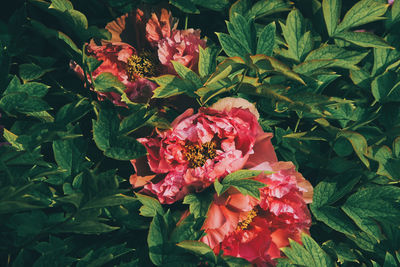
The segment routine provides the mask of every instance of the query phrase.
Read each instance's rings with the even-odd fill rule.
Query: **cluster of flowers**
[[[92,72],[92,77],[88,76],[88,80],[94,79],[101,74],[107,72],[111,73],[119,79],[126,87],[125,92],[127,96],[131,101],[139,103],[145,103],[149,101],[157,85],[147,79],[148,78],[164,74],[176,74],[171,61],[174,60],[195,71],[197,70],[199,54],[199,46],[206,47],[206,41],[200,38],[200,30],[189,29],[185,30],[177,30],[178,21],[165,8],[156,13],[143,12],[140,8],[107,24],[105,28],[110,32],[112,36],[111,40],[102,40],[99,46],[93,40],[87,45],[86,54],[93,57],[102,62],[100,66]],[[115,105],[122,106],[127,106],[121,99],[121,95],[115,92],[97,92],[99,100],[110,99]],[[71,62],[71,68],[84,80],[84,71],[77,63]]]
[[[233,187],[219,196],[216,193],[209,209],[203,227],[206,235],[200,240],[209,245],[217,255],[222,248],[224,254],[243,258],[258,266],[275,266],[273,259],[282,257],[279,248],[289,245],[289,238],[300,242],[301,231],[307,233],[311,224],[311,217],[306,205],[312,201],[313,187],[295,168],[292,162],[278,162],[271,140],[273,134],[263,132],[257,120],[259,115],[255,107],[245,99],[228,97],[221,99],[209,108],[201,108],[197,114],[193,114],[193,110],[189,109],[173,121],[171,130],[158,132],[154,136],[138,139],[148,150],[147,157],[131,160],[137,173],[131,176],[130,181],[134,188],[143,187],[142,192],[157,197],[161,203],[171,204],[182,199],[187,194],[200,191],[211,185],[216,179],[221,180],[230,173],[243,169],[268,171],[268,174],[262,173],[254,179],[266,184],[260,191],[260,200],[248,195],[244,195]]]
[[[244,194],[232,187],[220,195],[215,194],[202,228],[206,234],[200,240],[212,248],[217,255],[222,250],[223,254],[243,258],[258,266],[276,266],[274,259],[282,257],[280,248],[287,246],[290,239],[300,242],[300,236],[302,232],[308,233],[311,223],[311,217],[306,205],[312,201],[313,189],[310,183],[295,169],[294,163],[278,161],[271,141],[272,133],[265,133],[258,122],[259,113],[253,104],[244,99],[228,97],[221,99],[210,107],[202,107],[196,114],[192,108],[185,111],[172,122],[171,129],[164,131],[155,130],[151,137],[137,139],[147,150],[147,156],[131,160],[136,172],[129,178],[133,188],[142,188],[141,192],[155,197],[163,204],[172,204],[182,200],[188,194],[200,192],[213,184],[216,180],[221,181],[229,174],[242,169],[264,171],[253,179],[266,184],[260,190],[260,199]],[[205,47],[206,42],[200,38],[200,30],[177,30],[177,22],[166,9],[162,9],[159,14],[153,13],[148,19],[145,13],[139,10],[121,17],[105,26],[112,34],[112,41],[102,41],[101,45],[90,43],[87,48],[87,53],[103,62],[92,74],[93,78],[105,72],[110,72],[126,85],[126,95],[134,102],[147,102],[157,85],[146,78],[166,73],[176,74],[170,60],[174,60],[197,72],[199,46]],[[125,105],[118,94],[97,92],[100,100],[108,99],[120,107]],[[72,68],[83,78],[83,70],[77,65],[73,63]],[[189,215],[189,210],[183,216]]]

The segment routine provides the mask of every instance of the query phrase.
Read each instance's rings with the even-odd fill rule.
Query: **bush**
[[[206,190],[173,205],[161,205],[158,200],[132,189],[129,179],[135,171],[129,161],[146,155],[146,148],[135,139],[170,128],[170,122],[188,108],[208,107],[223,97],[241,97],[255,104],[260,115],[259,122],[264,131],[274,133],[272,141],[279,160],[292,162],[314,187],[313,203],[309,205],[312,216],[311,236],[302,234],[302,246],[291,240],[290,247],[282,248],[284,258],[278,260],[278,266],[398,266],[400,262],[400,187],[400,72],[400,1],[389,4],[382,0],[297,0],[293,2],[284,0],[253,1],[203,0],[144,0],[140,1],[128,0],[31,0],[6,2],[14,6],[3,10],[0,25],[0,105],[2,132],[0,147],[0,265],[5,266],[243,266],[250,264],[245,260],[213,253],[211,248],[198,241],[203,234],[201,228],[210,203]],[[179,18],[178,29],[201,29],[202,37],[207,37],[207,47],[200,47],[198,64],[189,68],[176,61],[170,67],[173,72],[149,78],[157,87],[151,100],[132,101],[126,84],[110,73],[95,74],[103,66],[88,49],[90,40],[109,40],[112,36],[104,27],[118,17],[139,7],[144,10],[159,10],[161,6],[169,9],[174,17]],[[82,66],[81,78],[69,67],[75,64]],[[180,221],[183,211],[189,208],[194,215]]]

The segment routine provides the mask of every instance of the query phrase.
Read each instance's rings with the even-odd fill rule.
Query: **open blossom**
[[[199,55],[199,46],[205,49],[206,42],[200,38],[200,30],[187,29],[189,30],[177,30],[173,31],[171,36],[161,40],[158,45],[158,54],[160,62],[166,67],[169,73],[175,73],[171,60],[177,61],[183,65],[195,71],[197,71]]]
[[[177,23],[175,19],[171,19],[170,15],[164,8],[159,19],[153,12],[152,17],[146,25],[146,30],[147,38],[153,47],[157,48],[159,61],[165,68],[168,73],[176,73],[172,64],[171,60],[176,61],[189,68],[195,71],[197,70],[199,54],[199,46],[206,48],[206,41],[200,38],[200,30],[189,29],[185,30],[176,30]]]
[[[299,242],[302,231],[308,233],[311,222],[311,217],[306,205],[312,201],[313,190],[311,184],[299,173],[295,171],[294,165],[290,162],[276,162],[270,163],[266,162],[252,168],[259,170],[272,171],[274,174],[262,174],[254,179],[266,183],[266,187],[260,189],[260,201],[250,196],[245,196],[233,188],[220,196],[215,196],[207,215],[203,228],[206,234],[201,240],[212,248],[217,254],[222,248],[224,255],[244,258],[257,266],[275,266],[273,259],[282,257],[281,248],[289,245],[289,238]]]
[[[162,71],[173,74],[176,73],[170,60],[174,60],[193,70],[197,70],[197,66],[199,54],[199,46],[206,47],[206,41],[200,38],[200,30],[189,29],[185,30],[177,30],[178,20],[172,16],[168,10],[162,9],[156,13],[153,12],[149,18],[148,12],[144,12],[137,8],[136,12],[127,14],[108,24],[105,28],[112,33],[112,37],[111,41],[124,42],[134,45],[130,42],[136,41],[142,38],[148,41],[142,44],[140,49],[152,50],[158,54],[158,58]],[[133,25],[140,25],[140,28],[132,26]]]
[[[147,102],[151,97],[156,86],[156,85],[145,78],[155,75],[155,66],[152,62],[151,55],[142,54],[138,54],[135,48],[125,43],[107,43],[99,46],[91,42],[87,47],[87,55],[95,57],[98,60],[103,62],[101,64],[97,69],[92,72],[92,78],[94,79],[102,73],[110,73],[117,77],[126,87],[125,92],[130,100],[134,102],[143,103]],[[121,101],[121,94],[114,92],[97,92],[99,99],[103,100],[106,98],[110,99],[114,104],[121,106],[126,106],[126,104]],[[71,67],[83,80],[84,74],[82,68],[72,61]]]
[[[166,73],[176,73],[171,62],[173,60],[180,62],[185,66],[194,70],[198,69],[197,68],[199,53],[199,45],[205,48],[205,41],[200,38],[200,30],[177,30],[177,19],[173,17],[170,12],[162,8],[158,14],[152,12],[150,17],[148,12],[143,12],[140,8],[128,13],[107,24],[105,28],[110,32],[112,37],[110,41],[102,40],[101,45],[96,45],[93,41],[88,44],[86,53],[90,56],[94,57],[98,60],[102,61],[101,65],[91,74],[94,79],[102,73],[109,72],[118,78],[126,87],[125,92],[130,100],[134,102],[145,103],[150,99],[157,84],[150,82],[147,78]],[[113,92],[97,92],[100,100],[109,99],[115,104],[121,106],[127,106],[121,99],[120,94]],[[71,67],[83,80],[84,76],[83,70],[76,62],[71,62]],[[87,79],[90,81],[89,74]]]
[[[193,114],[193,110],[189,109],[175,120],[172,124],[172,129],[162,132],[158,132],[156,136],[137,139],[146,147],[148,154],[147,158],[132,160],[137,174],[131,176],[131,184],[135,187],[144,186],[143,192],[157,196],[161,203],[172,203],[183,198],[187,194],[194,191],[199,191],[209,186],[217,179],[221,179],[228,174],[246,167],[249,168],[257,165],[265,161],[269,162],[276,161],[276,156],[270,141],[272,134],[263,132],[257,121],[256,115],[252,113],[248,107],[254,105],[243,99],[235,102],[235,107],[230,104],[236,98],[227,98],[221,100],[210,108],[201,108],[197,114]]]

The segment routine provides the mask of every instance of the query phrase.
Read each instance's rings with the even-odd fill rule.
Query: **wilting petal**
[[[140,51],[149,47],[147,41],[144,37],[146,33],[145,26],[146,28],[146,20],[144,16],[144,12],[140,9],[136,9],[122,16],[107,24],[105,28],[111,33],[112,37],[110,41],[111,43],[119,42],[123,42],[131,45],[135,47]]]

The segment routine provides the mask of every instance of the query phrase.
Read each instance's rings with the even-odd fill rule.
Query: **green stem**
[[[295,126],[294,133],[296,133],[298,129],[299,124],[301,119],[301,117],[299,116]]]

